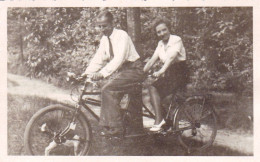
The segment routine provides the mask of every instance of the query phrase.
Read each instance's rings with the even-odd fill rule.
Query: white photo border
[[[7,1],[0,1],[0,75],[1,73],[0,96],[0,136],[1,141],[0,148],[0,161],[7,162],[19,162],[23,161],[27,162],[36,161],[40,162],[41,161],[45,162],[56,161],[69,162],[77,160],[78,161],[111,161],[115,162],[124,161],[181,161],[185,162],[196,161],[209,161],[213,162],[226,161],[235,161],[239,162],[246,161],[259,161],[259,155],[260,143],[258,139],[260,139],[260,132],[258,124],[259,123],[260,107],[259,93],[260,87],[259,80],[260,82],[260,71],[259,73],[260,66],[259,61],[260,63],[260,24],[259,20],[260,14],[260,1],[254,0],[180,0],[55,0],[11,0]],[[253,98],[254,106],[254,156],[202,156],[204,157],[196,156],[162,156],[164,157],[156,156],[96,156],[74,157],[40,157],[18,156],[8,156],[7,153],[7,8],[10,7],[253,7],[253,48],[254,57],[253,61],[254,71],[254,100]]]

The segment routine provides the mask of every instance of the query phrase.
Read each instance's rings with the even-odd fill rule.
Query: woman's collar
[[[169,39],[166,45],[166,47],[168,47],[172,46],[172,35],[170,35]],[[159,42],[160,46],[165,46],[165,45],[161,39]]]

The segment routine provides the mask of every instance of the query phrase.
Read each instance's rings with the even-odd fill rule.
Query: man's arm
[[[121,36],[120,41],[117,42],[116,47],[118,47],[113,49],[115,49],[114,53],[115,55],[113,59],[103,68],[100,71],[104,78],[110,75],[114,72],[124,63],[126,56],[128,48],[129,43],[129,39],[130,39],[126,33],[123,33]],[[118,54],[115,54],[116,53]]]
[[[83,74],[84,75],[96,73],[98,71],[102,68],[104,62],[102,58],[103,54],[104,56],[105,49],[104,38],[102,37],[101,41],[100,39],[100,44],[98,49],[96,53],[91,61],[89,65]]]

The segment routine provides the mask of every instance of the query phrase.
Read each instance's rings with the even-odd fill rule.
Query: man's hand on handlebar
[[[84,73],[82,73],[81,76],[82,78],[86,78],[88,74]]]
[[[74,82],[80,82],[84,80],[86,78],[82,76],[77,77],[75,73],[71,72],[67,72],[67,79],[66,77],[67,81]]]
[[[97,81],[103,79],[104,78],[102,74],[100,73],[93,73],[95,74],[91,74],[91,78],[93,81]]]
[[[86,78],[87,77],[92,80],[95,81],[96,81],[100,80],[104,78],[102,74],[101,73],[97,73],[89,74],[83,73],[81,76],[81,77]]]

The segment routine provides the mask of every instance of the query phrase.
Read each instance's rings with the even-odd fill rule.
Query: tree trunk
[[[140,90],[134,94],[130,94],[130,103],[128,109],[129,113],[130,114],[126,116],[126,121],[128,121],[126,124],[126,136],[138,135],[142,135],[143,133],[143,127],[142,108],[142,87],[140,87]],[[142,54],[140,40],[141,36],[140,13],[140,8],[128,8],[127,11],[127,30],[135,46],[137,51],[142,58]]]
[[[20,61],[23,65],[24,60],[23,47],[23,43],[22,28],[22,20],[20,14],[19,17],[19,39],[20,43],[19,41],[20,47]]]
[[[140,8],[128,8],[127,11],[127,29],[128,33],[130,36],[135,46],[137,51],[142,58],[142,52],[143,52],[141,48],[141,31],[140,14]]]

